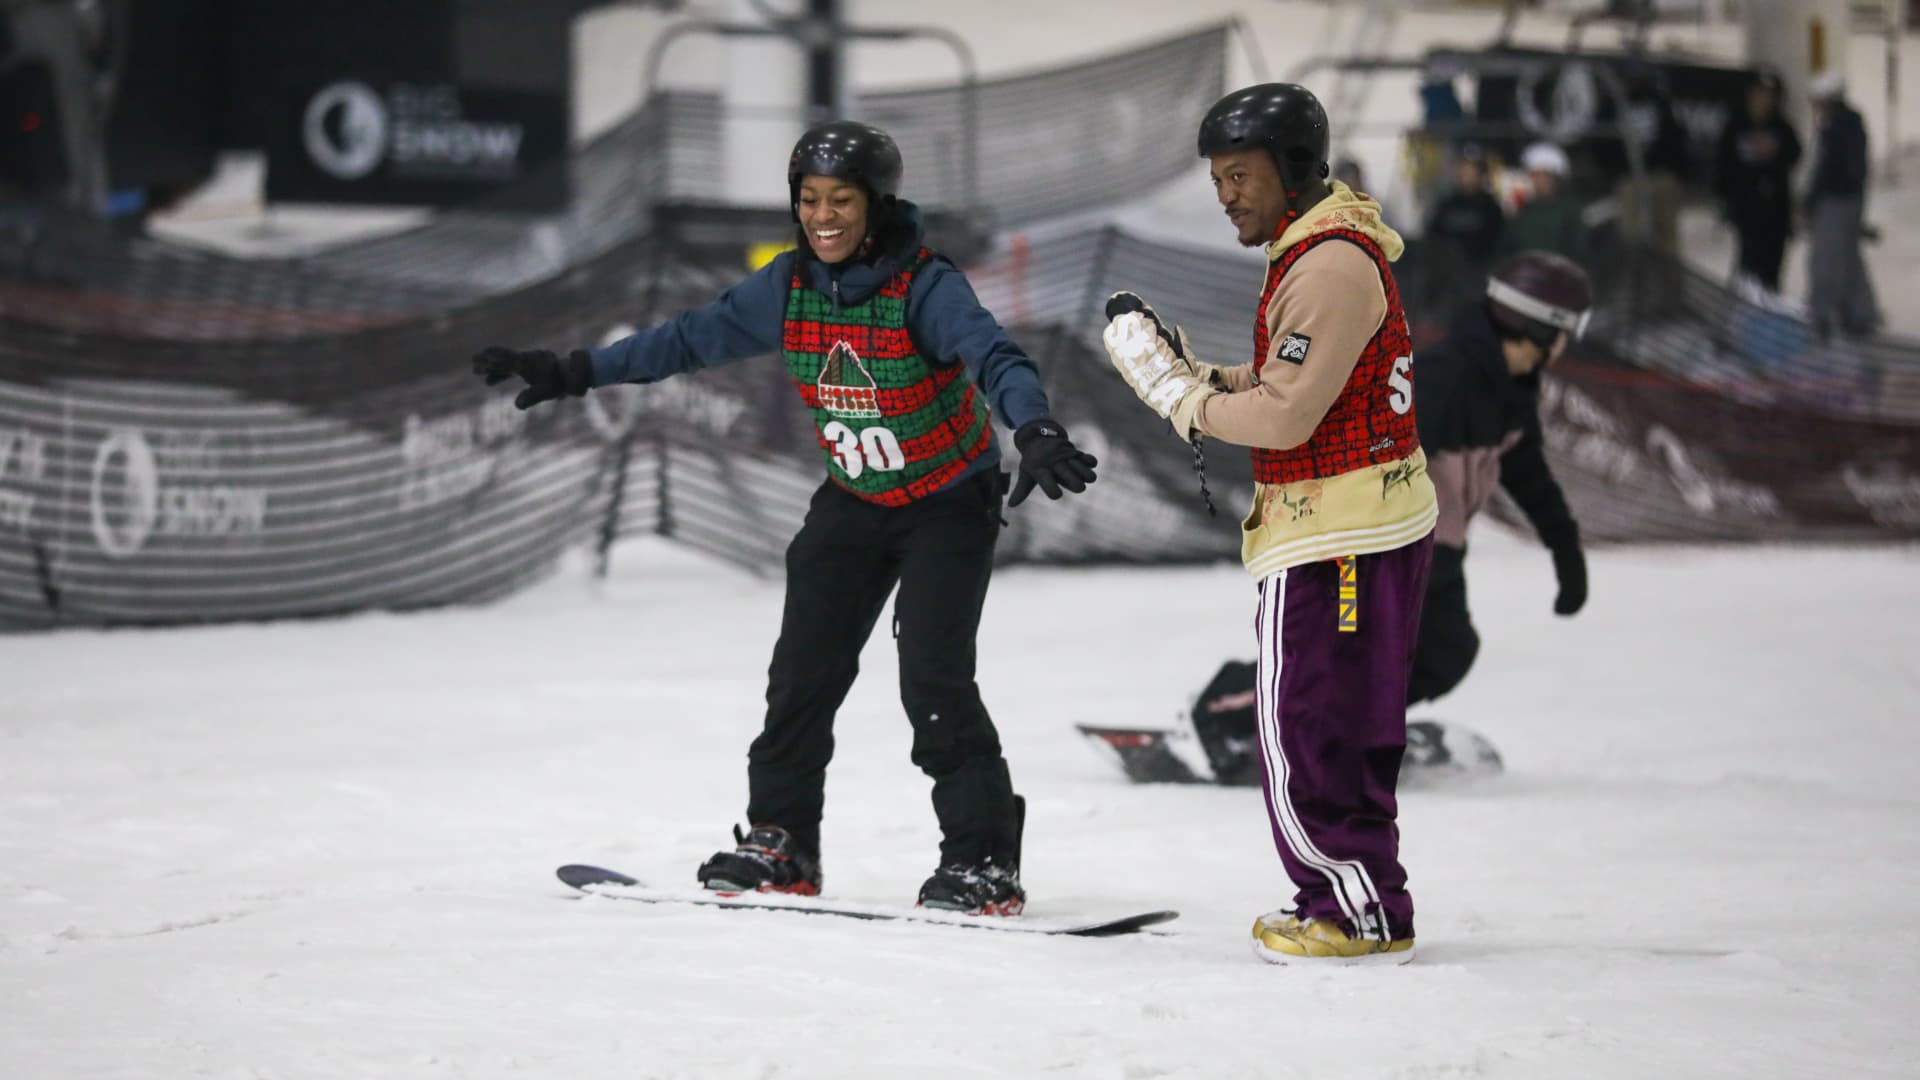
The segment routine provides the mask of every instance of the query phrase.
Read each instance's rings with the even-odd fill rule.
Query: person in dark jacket
[[[1423,261],[1426,299],[1442,312],[1453,308],[1466,296],[1478,295],[1483,289],[1485,275],[1499,251],[1506,218],[1502,205],[1489,189],[1485,152],[1475,144],[1465,144],[1457,150],[1454,188],[1435,204],[1425,223]]]
[[[1882,317],[1862,254],[1864,211],[1869,169],[1869,142],[1861,115],[1844,100],[1844,84],[1835,72],[1818,76],[1810,87],[1815,106],[1815,157],[1803,208],[1809,235],[1809,311],[1815,333],[1824,340],[1836,331],[1851,338],[1870,335],[1882,325]]]
[[[1720,138],[1716,156],[1715,184],[1726,218],[1738,234],[1738,268],[1776,294],[1780,288],[1780,270],[1793,222],[1792,172],[1802,155],[1802,146],[1792,126],[1781,111],[1782,82],[1777,75],[1763,71],[1747,89],[1744,110],[1731,114]]]
[[[842,120],[810,129],[791,152],[788,173],[797,245],[711,302],[602,348],[567,354],[490,347],[473,358],[489,385],[516,377],[528,384],[515,399],[519,407],[619,383],[647,383],[754,356],[777,353],[815,422],[828,473],[786,555],[786,608],[770,667],[764,728],[748,753],[748,831],[699,867],[699,882],[716,891],[818,892],[820,824],[835,714],[857,674],[859,655],[896,585],[895,619],[901,698],[914,732],[912,759],[933,781],[933,806],[943,834],[939,867],[919,891],[920,904],[981,914],[1016,915],[1025,903],[1018,870],[1024,805],[1013,790],[998,736],[975,683],[976,634],[991,573],[1005,485],[989,408],[1013,426],[1020,458],[1009,506],[1018,506],[1036,486],[1053,499],[1093,483],[1095,459],[1077,449],[1051,413],[1034,365],[980,304],[962,272],[923,244],[919,210],[897,195],[904,165],[894,140],[878,128]]]
[[[1552,555],[1559,587],[1553,611],[1566,617],[1579,611],[1587,598],[1587,576],[1578,527],[1545,458],[1537,403],[1540,375],[1583,330],[1594,298],[1591,283],[1578,265],[1556,254],[1534,251],[1511,256],[1492,270],[1483,301],[1463,309],[1447,337],[1420,352],[1414,381],[1416,422],[1439,503],[1434,552],[1408,694],[1409,704],[1438,698],[1459,685],[1476,658],[1480,642],[1469,615],[1464,568],[1468,524],[1500,485],[1514,499]]]

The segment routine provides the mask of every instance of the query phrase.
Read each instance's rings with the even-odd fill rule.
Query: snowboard
[[[1400,780],[1404,787],[1497,775],[1504,771],[1504,764],[1496,747],[1484,734],[1465,726],[1432,719],[1409,720],[1407,747],[1402,766]]]
[[[555,873],[564,884],[590,895],[646,903],[778,911],[876,921],[910,922],[1002,932],[1089,937],[1114,936],[1134,932],[1178,918],[1178,912],[1169,910],[1149,911],[1113,916],[972,916],[960,912],[775,893],[726,894],[699,889],[667,889],[648,886],[624,873],[588,865],[572,864],[560,867]]]
[[[1223,739],[1212,755],[1198,748],[1196,734],[1189,728],[1131,728],[1078,724],[1077,729],[1114,756],[1127,778],[1136,783],[1203,783],[1227,786],[1258,786],[1261,781],[1257,753],[1250,739]],[[1400,773],[1400,784],[1412,787],[1497,775],[1503,771],[1503,761],[1491,741],[1472,728],[1432,719],[1409,720],[1407,748]]]
[[[1208,771],[1197,770],[1188,757],[1177,754],[1174,749],[1177,743],[1194,739],[1192,733],[1182,729],[1146,729],[1077,724],[1076,729],[1112,754],[1129,780],[1135,783],[1214,783],[1231,786],[1255,785],[1259,783],[1257,773],[1249,769],[1244,777],[1217,778]]]

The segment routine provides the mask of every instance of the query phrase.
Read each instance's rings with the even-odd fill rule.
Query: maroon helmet
[[[1518,253],[1499,263],[1491,272],[1486,289],[1489,314],[1502,333],[1550,347],[1563,331],[1576,340],[1584,334],[1594,302],[1594,288],[1586,272],[1570,259],[1549,252],[1532,250]]]

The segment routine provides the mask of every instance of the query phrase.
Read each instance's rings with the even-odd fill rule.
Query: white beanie
[[[1570,162],[1565,152],[1558,145],[1548,142],[1536,142],[1525,149],[1522,156],[1522,165],[1525,170],[1543,172],[1563,177],[1570,175],[1571,169]]]
[[[1809,96],[1816,101],[1834,100],[1843,96],[1845,88],[1844,78],[1839,72],[1828,70],[1814,76],[1809,83]]]

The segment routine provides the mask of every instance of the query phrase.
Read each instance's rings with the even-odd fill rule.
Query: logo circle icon
[[[323,88],[309,101],[303,117],[303,139],[309,158],[323,171],[340,180],[356,180],[371,174],[383,162],[387,151],[389,120],[386,106],[378,94],[364,83],[345,80]]]
[[[1516,97],[1521,121],[1530,131],[1558,142],[1569,143],[1584,137],[1597,121],[1601,103],[1601,90],[1598,78],[1585,62],[1573,61],[1554,68],[1531,67],[1519,78]],[[1546,89],[1546,109],[1542,109],[1540,102],[1542,83],[1551,74],[1551,80]]]
[[[150,535],[158,517],[159,485],[157,461],[149,443],[138,428],[123,428],[112,431],[98,446],[91,470],[91,522],[93,534],[103,553],[120,559],[138,553]],[[108,481],[117,464],[120,475],[117,489]]]

